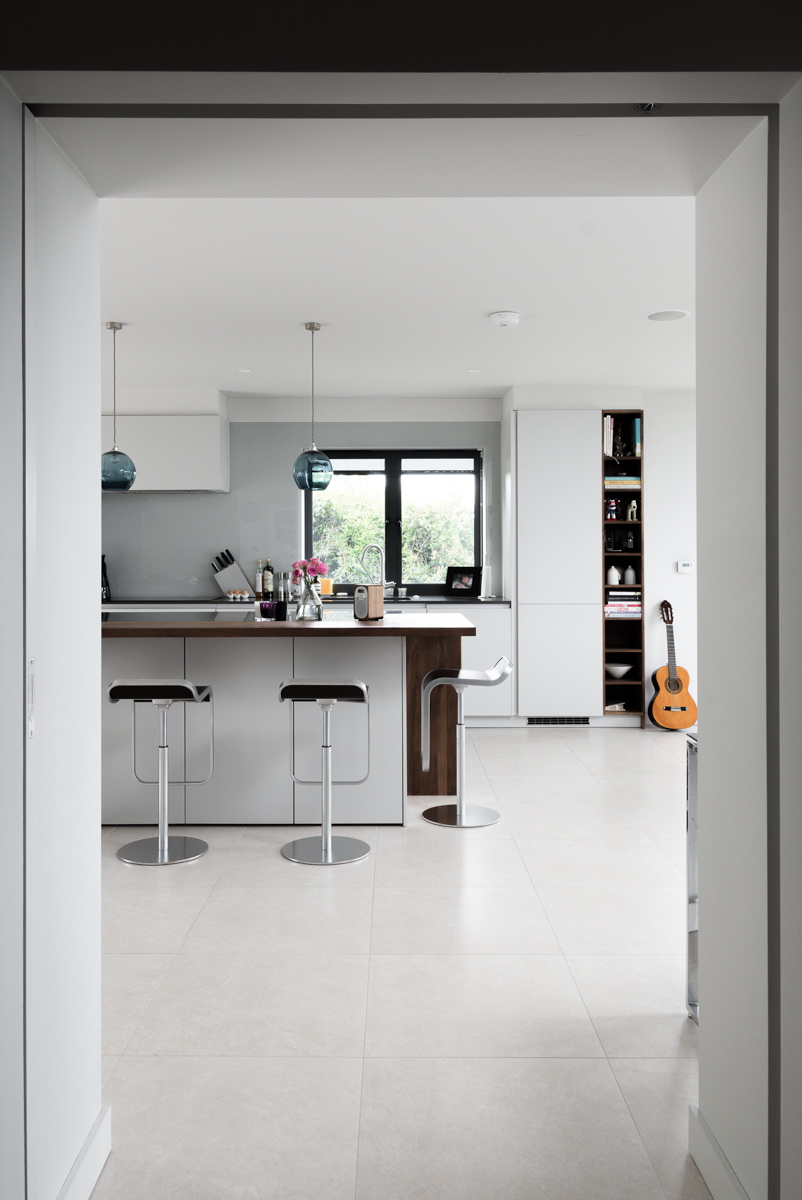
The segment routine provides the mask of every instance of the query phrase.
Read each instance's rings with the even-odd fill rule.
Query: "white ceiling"
[[[638,119],[586,118],[341,120],[43,118],[43,123],[101,197],[312,197],[693,195],[761,119],[742,116]]]
[[[645,314],[660,308],[694,309],[694,200],[689,197],[574,198],[111,200],[102,201],[102,319],[125,322],[118,339],[118,377],[121,400],[128,389],[219,389],[230,394],[290,397],[308,395],[310,338],[302,324],[317,319],[324,326],[316,339],[318,393],[334,397],[500,397],[513,384],[546,382],[691,388],[694,381],[694,327],[692,319],[671,323],[648,322]],[[520,311],[521,325],[505,330],[491,325],[487,315],[498,308]],[[104,398],[110,397],[110,334],[104,335]]]
[[[649,323],[646,313],[667,308],[694,309],[694,194],[758,122],[756,117],[643,120],[578,119],[345,121],[48,119],[43,122],[102,197],[102,319],[125,322],[117,343],[120,407],[141,411],[201,411],[213,394],[291,398],[309,395],[309,338],[302,323],[319,320],[317,385],[320,397],[440,399],[499,397],[514,383],[681,388],[694,385],[694,321]],[[520,311],[518,328],[493,328],[487,314],[498,308]],[[104,337],[104,410],[111,403],[110,335]]]

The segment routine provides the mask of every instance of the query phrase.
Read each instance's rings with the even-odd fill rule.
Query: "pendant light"
[[[126,491],[130,489],[136,477],[136,468],[130,457],[119,450],[116,441],[116,332],[122,328],[122,322],[107,322],[105,327],[113,332],[113,442],[112,450],[103,454],[101,458],[101,486],[103,491]]]
[[[315,406],[314,351],[314,334],[322,328],[318,322],[307,322],[304,327],[312,334],[311,375],[312,422],[312,438],[309,450],[304,452],[296,459],[293,469],[293,476],[299,490],[325,490],[329,485],[333,472],[332,464],[326,455],[316,449],[314,438]]]

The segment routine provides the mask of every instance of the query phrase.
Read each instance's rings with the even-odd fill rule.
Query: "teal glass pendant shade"
[[[130,457],[114,445],[113,449],[101,455],[101,486],[103,491],[126,491],[130,489],[136,478],[136,468]]]
[[[329,486],[333,473],[332,465],[326,454],[319,452],[313,443],[309,450],[304,452],[296,459],[293,469],[293,476],[297,487],[301,490],[324,490]]]
[[[132,459],[118,448],[116,440],[117,433],[116,418],[116,334],[122,327],[122,322],[106,322],[106,328],[112,331],[113,345],[113,442],[112,449],[101,456],[101,487],[103,491],[128,491],[136,479],[136,469]]]

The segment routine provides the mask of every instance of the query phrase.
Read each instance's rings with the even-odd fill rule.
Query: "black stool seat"
[[[280,701],[304,701],[315,702],[321,700],[332,700],[340,702],[349,702],[366,703],[368,698],[368,689],[366,684],[358,680],[352,679],[335,681],[293,680],[281,682],[279,693]]]
[[[127,679],[120,679],[112,682],[108,690],[109,699],[113,703],[123,700],[131,700],[135,702],[171,701],[200,703],[210,701],[212,690],[209,685],[197,685],[185,679],[149,679],[145,680]]]

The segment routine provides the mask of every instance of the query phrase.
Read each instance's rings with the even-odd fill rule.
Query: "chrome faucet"
[[[366,546],[363,551],[360,560],[360,565],[369,579],[373,582],[372,576],[364,565],[364,560],[365,556],[370,549],[374,549],[378,551],[380,558],[380,577],[379,582],[384,589],[385,581],[385,567],[384,550],[378,543],[371,543]]]

